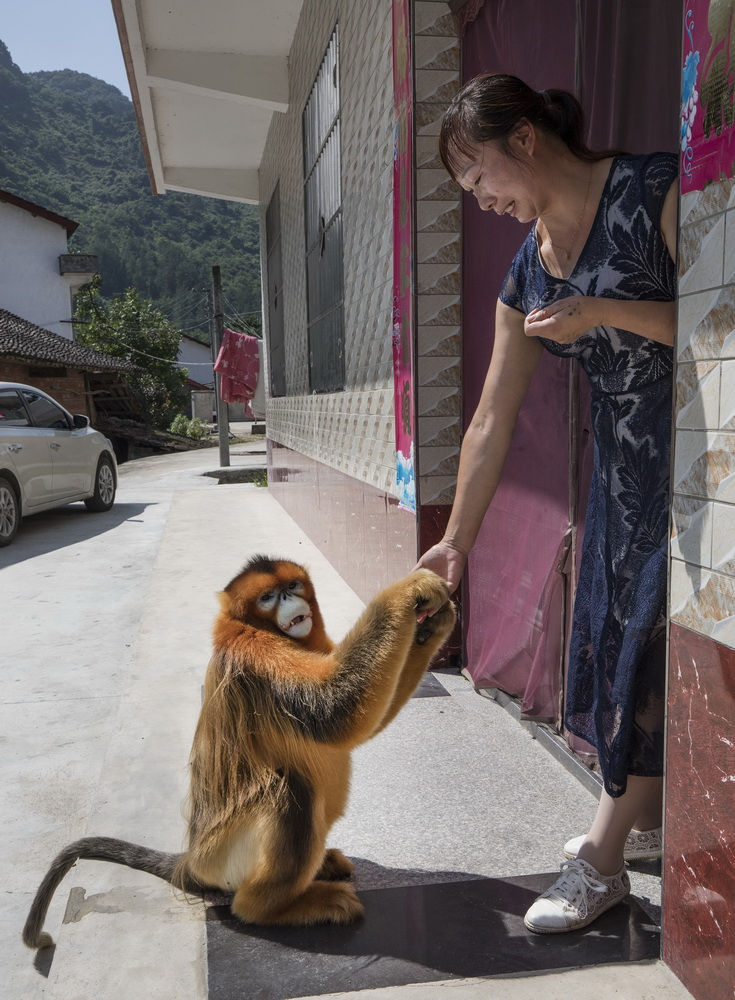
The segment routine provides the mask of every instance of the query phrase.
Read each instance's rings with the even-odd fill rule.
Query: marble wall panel
[[[663,872],[663,958],[694,996],[714,1000],[732,1000],[735,977],[735,841],[732,834],[735,811],[735,651],[674,623],[670,630],[669,696],[668,709],[666,803]]]

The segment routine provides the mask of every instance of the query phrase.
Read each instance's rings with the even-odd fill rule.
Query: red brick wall
[[[72,414],[76,413],[85,414],[94,422],[96,415],[93,400],[87,395],[85,373],[72,368],[60,369],[60,374],[37,375],[32,373],[43,365],[30,365],[25,362],[0,360],[0,380],[24,383],[42,390],[50,395]]]

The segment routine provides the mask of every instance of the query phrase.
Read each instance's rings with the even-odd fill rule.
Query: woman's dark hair
[[[573,94],[565,90],[553,89],[537,92],[515,76],[498,73],[478,76],[467,83],[453,99],[443,117],[440,132],[439,149],[442,162],[451,176],[456,177],[461,158],[473,158],[479,145],[488,140],[500,140],[501,148],[509,155],[513,155],[508,139],[524,119],[537,128],[562,140],[573,154],[582,159],[592,161],[607,157],[611,152],[593,152],[584,143],[584,117],[581,105]]]

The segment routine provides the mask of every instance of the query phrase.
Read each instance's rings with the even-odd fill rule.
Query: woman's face
[[[461,158],[456,178],[463,190],[474,195],[482,211],[492,210],[499,215],[509,215],[521,222],[529,222],[539,216],[538,193],[526,146],[526,136],[520,136],[515,132],[510,138],[511,148],[517,157],[509,154],[502,149],[497,141],[488,141],[479,146],[471,158]]]

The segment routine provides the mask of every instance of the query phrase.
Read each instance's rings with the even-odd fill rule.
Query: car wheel
[[[114,468],[109,457],[103,455],[99,460],[95,477],[94,494],[83,501],[90,511],[101,512],[109,510],[113,505],[115,497],[116,488]]]
[[[3,476],[0,476],[0,546],[5,546],[11,543],[17,534],[20,524],[21,517],[19,503],[15,490],[10,481]]]

